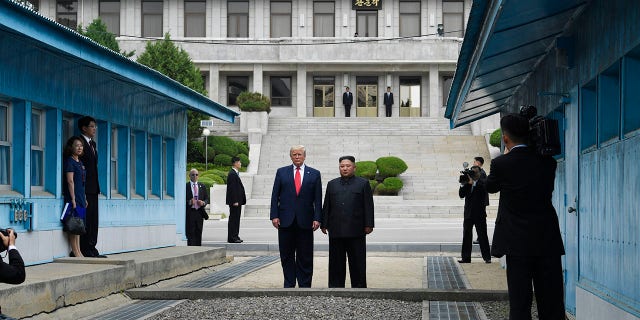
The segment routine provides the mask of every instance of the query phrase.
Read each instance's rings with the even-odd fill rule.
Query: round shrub
[[[217,155],[216,155],[213,162],[216,164],[221,165],[225,165],[223,166],[229,165],[229,167],[232,163],[231,164],[232,157],[226,154],[219,154]]]
[[[382,183],[377,186],[377,190],[378,194],[383,195],[397,195],[402,188],[403,187],[403,183],[399,178],[395,177],[389,177],[385,179],[384,179],[383,183]]]
[[[200,174],[200,178],[208,176],[215,176],[220,177],[223,181],[224,182],[218,184],[226,184],[228,172],[226,171],[215,169],[211,169],[207,171],[204,171],[206,172]]]
[[[220,177],[216,175],[211,174],[206,176],[200,177],[198,181],[201,182],[207,186],[207,188],[211,188],[213,184],[225,184],[223,179]]]
[[[247,142],[242,141],[240,142],[236,142],[237,150],[238,148],[238,153],[248,155],[249,153],[249,148],[247,144]]]
[[[271,110],[271,103],[269,98],[257,92],[250,92],[246,91],[239,94],[236,100],[237,104],[241,111],[245,111],[249,112],[256,111],[266,111],[268,114]]]
[[[501,136],[502,136],[500,127],[499,128],[495,130],[490,136],[489,142],[491,146],[500,148],[501,146]]]
[[[361,177],[365,178],[370,180],[375,179],[377,168],[376,162],[372,161],[358,161],[360,162],[356,162],[356,166],[355,175]]]
[[[379,182],[376,180],[369,180],[369,183],[372,191],[375,190],[376,186],[378,186]]]
[[[240,158],[241,165],[246,168],[249,164],[250,162],[248,156],[244,154],[241,153],[236,156]]]
[[[406,171],[408,167],[406,163],[402,159],[392,156],[387,157],[381,157],[376,160],[377,167],[381,178],[395,177],[402,173]]]
[[[187,174],[188,175],[190,170],[193,169],[195,169],[201,172],[205,170],[205,163],[195,162],[190,162],[186,164]]]
[[[203,144],[198,141],[191,141],[187,143],[187,162],[203,162],[205,161]]]
[[[231,157],[237,155],[238,151],[237,145],[235,141],[228,137],[220,136],[212,136],[208,138],[210,144],[215,150],[217,155],[222,154],[227,155]]]

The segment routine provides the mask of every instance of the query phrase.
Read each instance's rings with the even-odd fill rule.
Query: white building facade
[[[347,85],[354,94],[354,103],[351,114],[358,117],[384,117],[383,94],[389,86],[396,100],[391,114],[395,117],[442,117],[472,1],[422,0],[414,1],[392,0],[279,1],[261,0],[171,0],[157,1],[135,0],[108,1],[96,0],[72,1],[40,0],[32,1],[40,13],[72,28],[79,24],[86,26],[99,16],[117,37],[121,50],[143,52],[146,42],[162,37],[167,33],[178,45],[186,50],[204,75],[210,99],[232,107],[241,91],[256,91],[270,97],[272,104],[271,116],[324,117],[343,117],[342,95]]]

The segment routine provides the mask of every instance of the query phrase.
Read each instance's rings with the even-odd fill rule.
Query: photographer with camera
[[[462,259],[457,261],[460,263],[471,263],[471,257],[473,233],[473,227],[475,226],[481,250],[483,260],[487,263],[491,263],[491,259],[490,250],[487,233],[486,216],[486,201],[487,193],[484,182],[481,178],[480,171],[480,167],[474,166],[469,169],[462,170],[459,179],[461,185],[459,191],[459,197],[465,199],[463,230],[463,240],[461,254]]]
[[[24,282],[26,276],[24,262],[15,245],[16,234],[15,234],[13,229],[0,229],[0,252],[7,251],[9,258],[9,264],[5,263],[4,260],[0,259],[0,282],[11,284],[19,284]]]
[[[510,307],[510,319],[531,319],[531,307],[534,287],[535,291],[539,319],[565,319],[561,256],[565,254],[557,215],[552,203],[552,198],[557,162],[542,148],[526,145],[531,134],[530,121],[522,115],[508,114],[501,118],[500,123],[505,150],[504,154],[493,159],[486,186],[488,192],[493,193],[500,192],[499,204],[491,250],[492,256],[499,257],[506,255],[507,271],[507,279]]]

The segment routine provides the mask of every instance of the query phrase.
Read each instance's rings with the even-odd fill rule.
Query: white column
[[[263,65],[261,64],[255,64],[254,66],[253,79],[253,90],[251,91],[256,92],[263,93]]]
[[[297,117],[307,117],[307,89],[307,73],[305,65],[298,65],[297,71],[296,84],[297,82],[296,109]]]
[[[437,118],[439,115],[439,108],[441,107],[440,96],[439,74],[438,69],[438,64],[431,64],[429,70],[429,117],[433,118]]]
[[[217,64],[210,64],[209,69],[209,84],[208,91],[210,99],[211,99],[218,102],[221,101],[219,94],[219,86],[220,82],[219,69],[219,65]]]

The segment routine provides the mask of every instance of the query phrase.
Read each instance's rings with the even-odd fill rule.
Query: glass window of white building
[[[184,37],[205,37],[206,13],[206,1],[194,0],[185,1],[184,4]]]
[[[249,1],[233,1],[229,0],[227,4],[227,37],[236,38],[247,38],[249,35]]]
[[[314,7],[313,26],[313,31],[314,37],[335,37],[335,3],[332,1],[317,1],[313,3]]]
[[[241,92],[248,91],[249,77],[247,76],[227,76],[228,92],[228,97],[227,104],[233,106],[237,106],[237,97]]]
[[[460,0],[443,0],[442,6],[443,18],[445,37],[463,37],[464,33],[464,2]]]
[[[31,116],[31,186],[36,187],[42,190],[44,186],[44,134],[45,130],[44,125],[44,113],[38,109],[33,109]]]
[[[74,30],[78,29],[77,28],[77,9],[78,11],[77,1],[62,1],[58,0],[56,3],[56,22],[57,22]]]
[[[277,1],[271,1],[271,38],[291,37],[292,33],[292,7],[291,2]]]
[[[403,1],[399,3],[400,21],[399,31],[401,36],[403,37],[420,36],[420,1]]]
[[[105,23],[107,27],[107,31],[117,36],[121,35],[120,34],[120,0],[101,0],[99,4],[99,16],[101,20]]]
[[[291,77],[271,77],[271,106],[292,106],[291,93]]]
[[[0,102],[0,190],[4,187],[8,188],[11,182],[10,178],[10,174],[11,170],[10,163],[11,148],[10,133],[9,108],[7,104]]]
[[[162,23],[163,19],[163,1],[142,1],[142,37],[162,37],[163,25]]]
[[[357,11],[356,16],[357,20],[356,31],[360,37],[377,37],[378,27],[377,29],[378,21],[378,11]]]

